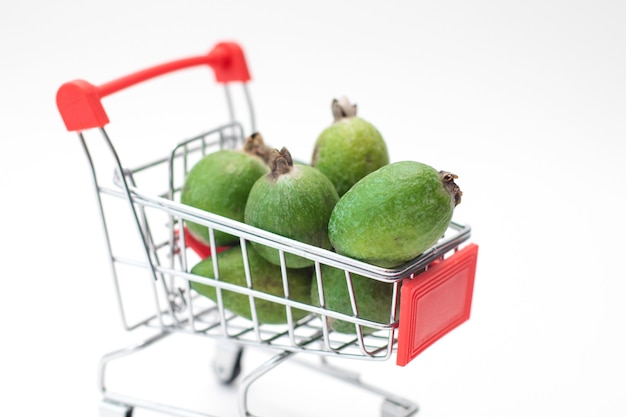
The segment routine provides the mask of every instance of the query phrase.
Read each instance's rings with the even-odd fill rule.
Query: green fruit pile
[[[266,145],[258,133],[251,135],[241,150],[220,151],[206,156],[190,170],[181,194],[182,203],[224,216],[296,241],[319,247],[378,267],[393,269],[413,260],[437,242],[447,230],[462,194],[454,180],[458,177],[446,171],[439,171],[424,163],[408,160],[390,163],[386,142],[376,126],[356,115],[356,106],[343,98],[332,101],[333,123],[322,130],[315,142],[310,164],[294,162],[288,148],[277,149]],[[247,288],[247,278],[252,280],[254,289],[283,297],[283,272],[288,278],[290,298],[351,316],[355,313],[348,289],[351,282],[359,318],[385,324],[392,320],[393,284],[380,281],[321,264],[322,292],[313,271],[312,260],[252,241],[243,253],[238,238],[215,230],[216,244],[234,247],[216,255],[219,279]],[[283,323],[286,319],[284,305],[259,299],[256,303],[257,319],[262,323]],[[249,296],[223,290],[225,308],[248,319],[252,317]],[[208,278],[215,277],[212,260],[208,258],[196,265],[191,272]],[[331,329],[344,333],[355,333],[355,325],[344,320],[328,319]],[[207,228],[187,221],[188,230],[201,241],[208,241]],[[216,301],[215,287],[193,282],[192,289]],[[243,257],[247,253],[251,276],[246,278]],[[307,312],[298,310],[295,319],[306,316]],[[366,333],[375,329],[363,328]]]

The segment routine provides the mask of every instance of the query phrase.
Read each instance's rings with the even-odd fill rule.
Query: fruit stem
[[[260,157],[265,163],[268,163],[270,155],[272,148],[266,145],[263,138],[260,133],[256,132],[246,138],[243,147],[243,149],[246,153]]]
[[[460,204],[462,195],[460,188],[454,181],[458,176],[449,172],[445,171],[439,171],[440,177],[445,188],[450,194],[454,201],[455,207]]]
[[[279,152],[278,149],[274,149],[270,152],[269,157],[268,163],[271,170],[271,176],[274,178],[287,173],[290,172],[293,166],[293,161],[290,153],[285,146]]]
[[[349,100],[344,96],[339,99],[333,99],[331,106],[332,112],[334,118],[334,122],[337,122],[345,118],[355,117],[357,113],[357,104],[351,104]]]

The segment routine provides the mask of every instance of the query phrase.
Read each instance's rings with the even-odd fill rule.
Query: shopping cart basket
[[[154,329],[154,335],[135,345],[104,355],[100,364],[101,416],[130,416],[134,407],[143,407],[176,415],[201,416],[205,414],[111,392],[105,385],[105,370],[110,361],[143,349],[171,334],[184,333],[214,338],[218,346],[215,361],[216,376],[224,383],[232,383],[241,371],[241,352],[249,347],[274,351],[274,356],[246,375],[238,386],[239,410],[242,416],[251,416],[246,395],[251,384],[271,369],[297,353],[317,355],[322,360],[318,370],[383,396],[382,417],[410,416],[417,412],[416,403],[367,384],[327,363],[329,358],[385,361],[395,355],[397,365],[403,366],[436,341],[469,318],[478,247],[469,241],[471,229],[468,225],[451,222],[447,232],[438,242],[414,260],[394,269],[377,267],[180,203],[181,188],[191,167],[204,156],[220,149],[239,147],[255,128],[255,118],[248,88],[250,76],[243,50],[236,42],[217,43],[208,54],[168,62],[97,86],[83,80],[76,80],[63,84],[57,92],[57,106],[68,131],[76,131],[89,161],[106,240],[116,297],[124,328],[129,331],[140,328]],[[169,153],[159,158],[131,168],[124,163],[105,128],[110,123],[101,99],[137,84],[182,69],[203,66],[211,68],[217,82],[225,89],[228,120],[200,134],[177,140]],[[216,280],[190,273],[191,267],[201,260],[224,249],[216,245],[214,235],[217,230],[238,236],[243,258],[253,242],[277,249],[280,255],[284,294],[280,296],[257,289],[245,258],[246,285],[236,285],[219,279],[219,266],[214,262]],[[388,283],[393,289],[388,321],[378,322],[359,316],[359,302],[352,280],[357,275]],[[312,260],[313,278],[320,289],[320,303],[314,305],[290,298],[285,254],[293,254]],[[324,302],[322,268],[326,265],[343,270],[352,311],[348,314],[327,308]],[[262,299],[284,306],[286,320],[285,324],[264,324],[257,319],[256,305]],[[237,292],[249,298],[251,318],[237,316],[224,307],[223,291]],[[241,86],[249,133],[235,114],[232,88]],[[204,225],[209,229],[210,243],[200,243],[189,234],[185,226],[188,221]],[[192,289],[191,282],[215,287],[217,301],[201,296]],[[333,331],[327,319],[340,319],[355,326],[352,334]],[[294,308],[307,312],[304,318],[294,319]]]

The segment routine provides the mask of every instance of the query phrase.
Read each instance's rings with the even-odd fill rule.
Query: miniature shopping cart
[[[271,359],[243,376],[237,386],[239,412],[244,416],[252,416],[248,406],[247,395],[250,385],[266,373],[295,354],[314,354],[322,361],[316,370],[348,382],[383,397],[382,417],[401,417],[416,414],[417,405],[388,391],[369,385],[329,364],[329,358],[383,361],[395,356],[397,365],[403,366],[436,341],[469,318],[477,256],[477,245],[469,242],[471,227],[453,221],[440,241],[415,259],[395,269],[377,267],[180,203],[181,188],[191,167],[204,156],[219,149],[240,147],[248,135],[255,131],[254,113],[248,89],[250,75],[243,51],[237,43],[221,42],[207,54],[168,62],[97,86],[82,80],[64,83],[57,92],[57,105],[67,130],[77,132],[89,162],[106,240],[116,297],[124,328],[129,331],[141,328],[154,330],[154,335],[136,344],[105,355],[100,364],[101,416],[128,417],[137,406],[179,416],[207,416],[199,412],[111,392],[105,383],[106,367],[111,361],[141,350],[172,334],[183,333],[212,338],[216,341],[215,373],[222,383],[233,384],[241,372],[241,353],[247,349],[257,348],[272,351]],[[177,139],[168,153],[134,167],[126,166],[104,126],[110,123],[101,99],[142,82],[183,69],[205,66],[211,69],[216,81],[226,92],[227,120],[199,134]],[[219,279],[219,265],[214,261],[215,279],[190,273],[196,263],[225,249],[214,244],[216,230],[238,236],[243,258],[253,242],[275,248],[280,255],[284,295],[270,294],[255,288],[248,264],[244,258],[246,285],[239,286]],[[388,321],[376,322],[361,316],[352,278],[357,275],[389,283],[393,288]],[[285,254],[294,254],[312,261],[313,277],[320,290],[320,302],[315,305],[290,298]],[[331,310],[324,302],[322,268],[325,264],[343,270],[352,310],[349,314]],[[261,299],[280,304],[286,313],[286,324],[264,324],[257,319],[256,305]],[[251,318],[240,317],[226,309],[221,295],[226,291],[240,293],[249,299]],[[186,229],[187,222],[202,224],[209,229],[209,244],[200,243]],[[234,89],[242,94],[249,132],[235,115]],[[355,333],[338,333],[329,326],[329,319],[338,319],[353,324]],[[213,301],[192,290],[192,282],[214,287],[218,297]],[[294,319],[294,309],[307,311],[304,318]]]

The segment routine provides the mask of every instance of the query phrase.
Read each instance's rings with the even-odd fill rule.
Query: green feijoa
[[[342,197],[333,210],[329,223],[329,237],[333,246],[338,253],[376,265],[387,268],[396,267],[415,258],[439,240],[448,228],[456,205],[460,203],[462,193],[454,181],[456,175],[443,171],[438,171],[428,165],[414,161],[402,161],[387,165],[368,175],[356,184]]]
[[[386,143],[378,129],[372,123],[356,115],[356,105],[352,104],[343,96],[340,100],[334,99],[332,103],[334,122],[320,133],[315,143],[311,163],[328,177],[335,186],[340,197],[346,192],[359,180],[368,174],[389,163],[389,157]]]
[[[251,246],[247,245],[247,256],[253,289],[281,297],[285,297],[281,268],[269,262],[259,255]],[[247,287],[242,246],[234,246],[216,255],[219,275],[219,280],[242,287]],[[310,290],[312,273],[310,269],[287,269],[287,275],[289,298],[310,305]],[[259,323],[272,324],[280,324],[287,323],[287,315],[285,305],[262,299],[255,298],[255,308]],[[222,297],[224,308],[247,319],[253,319],[248,295],[228,290],[222,290]],[[192,268],[190,272],[197,275],[208,278],[215,278],[212,256],[201,261]],[[191,281],[191,287],[200,294],[212,300],[217,302],[217,289],[213,286]],[[304,310],[292,308],[292,319],[298,320],[304,317],[309,313]]]
[[[269,168],[260,157],[240,149],[225,149],[207,155],[197,162],[192,168],[186,178],[181,193],[181,203],[213,213],[235,220],[243,222],[245,207],[249,191],[258,178],[269,172]],[[205,244],[209,243],[208,227],[190,221],[186,221],[186,225],[190,233],[197,239]],[[238,237],[215,229],[215,238],[217,246],[233,244],[238,242]]]
[[[380,281],[357,274],[351,274],[351,281],[359,318],[371,321],[386,327],[392,323],[393,283]],[[344,270],[322,264],[321,268],[322,284],[323,282],[324,307],[329,310],[350,316],[354,316],[352,304],[349,293],[348,281]],[[351,334],[356,333],[355,323],[331,317],[327,317],[330,328],[340,333]],[[318,282],[313,278],[311,288],[311,302],[317,306],[321,306]],[[377,330],[376,328],[363,326],[362,331],[367,334]]]
[[[327,177],[315,168],[302,164],[294,164],[288,150],[283,147],[280,152],[274,148],[269,160],[270,172],[258,179],[250,191],[245,209],[244,217],[245,223],[276,234],[311,245],[331,250],[328,234],[328,223],[332,210],[339,199],[336,189]],[[279,250],[253,242],[255,249],[273,264],[280,265]],[[314,261],[289,253],[285,253],[285,263],[290,268],[304,268],[312,265]]]

